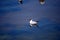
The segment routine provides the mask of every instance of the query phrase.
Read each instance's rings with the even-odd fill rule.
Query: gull
[[[43,4],[41,5],[45,4],[45,0],[39,0],[40,4]]]
[[[30,26],[37,25],[38,22],[37,21],[33,21],[32,18],[29,23],[30,23]]]
[[[44,2],[40,2],[41,5],[42,3],[42,5],[46,3]]]

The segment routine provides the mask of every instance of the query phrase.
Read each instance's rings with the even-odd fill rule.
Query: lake
[[[6,0],[1,0],[0,3],[1,7],[0,5],[0,40],[60,40],[60,0],[46,0],[45,3],[46,4],[41,5],[38,0],[23,0],[23,4],[19,4],[18,1],[19,0],[8,0],[4,1]],[[28,19],[32,19],[36,21],[40,21],[38,23],[38,27],[36,26],[37,27],[34,26],[30,28],[29,22],[30,20]]]

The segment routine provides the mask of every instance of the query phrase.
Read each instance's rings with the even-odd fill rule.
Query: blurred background
[[[60,40],[60,0],[45,0],[45,4],[41,5],[39,2],[39,0],[23,0],[23,4],[20,4],[18,0],[0,0],[0,40]],[[38,22],[38,27],[34,27],[34,26],[30,28],[29,23],[30,20],[28,19],[32,19],[40,22]]]

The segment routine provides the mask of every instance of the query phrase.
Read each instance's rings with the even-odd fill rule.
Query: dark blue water
[[[19,0],[0,0],[0,40],[60,40],[60,0],[45,0],[45,4],[43,5],[40,4],[38,0],[23,0],[23,4],[19,4],[18,1]],[[30,28],[29,21],[29,19],[32,19],[36,21],[40,21],[38,23],[38,27],[34,27],[34,26]]]

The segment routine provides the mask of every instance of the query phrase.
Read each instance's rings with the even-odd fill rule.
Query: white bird
[[[39,1],[41,5],[45,4],[45,0],[39,0]]]
[[[30,26],[37,25],[37,21],[33,21],[32,18],[29,23],[30,23]]]
[[[41,5],[42,3],[42,5],[46,3],[44,2],[40,2]]]

